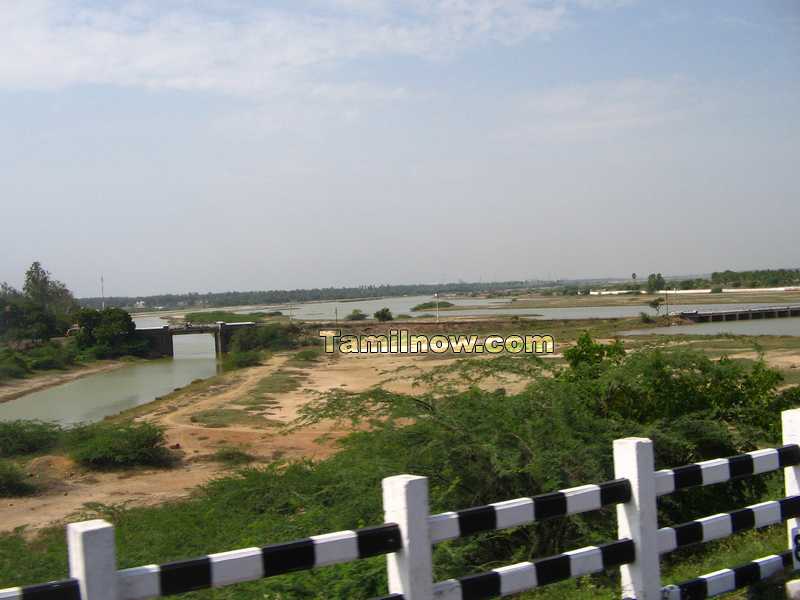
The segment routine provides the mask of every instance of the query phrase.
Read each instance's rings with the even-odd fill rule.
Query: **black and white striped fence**
[[[142,600],[222,586],[386,554],[390,594],[382,600],[474,600],[500,597],[616,567],[621,568],[622,598],[644,600],[692,600],[711,597],[756,583],[786,569],[799,569],[800,550],[765,557],[738,567],[725,569],[675,585],[661,587],[660,556],[686,546],[717,540],[745,530],[786,522],[791,546],[798,546],[791,533],[800,517],[800,408],[782,413],[785,446],[658,471],[654,469],[652,441],[640,437],[614,441],[615,480],[433,515],[428,510],[428,479],[411,475],[388,477],[383,482],[384,525],[314,536],[293,542],[235,550],[164,564],[117,570],[113,526],[100,519],[67,525],[70,579],[38,585],[0,590],[0,600]],[[593,511],[612,505],[617,506],[618,540],[442,582],[433,583],[432,544],[480,533]],[[708,485],[784,469],[786,497],[660,529],[657,522],[657,497],[690,487]],[[800,598],[800,581],[787,584],[788,597]]]

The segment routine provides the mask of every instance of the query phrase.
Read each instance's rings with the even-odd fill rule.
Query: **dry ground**
[[[330,422],[285,434],[279,426],[295,419],[299,407],[323,392],[336,388],[359,392],[382,383],[386,389],[398,392],[412,392],[414,378],[426,369],[450,363],[454,359],[403,355],[349,355],[336,358],[324,357],[301,368],[291,365],[289,355],[275,355],[262,365],[223,375],[207,385],[191,386],[166,398],[135,409],[134,418],[164,425],[168,443],[183,457],[178,466],[171,469],[139,469],[122,473],[87,471],[63,456],[42,456],[30,462],[25,469],[43,491],[35,496],[1,500],[0,505],[0,532],[23,526],[32,531],[53,523],[76,518],[89,503],[151,505],[187,496],[193,488],[232,471],[212,457],[220,448],[236,447],[252,455],[256,461],[269,461],[281,457],[322,459],[335,451],[334,440],[347,432]],[[256,394],[259,383],[277,372],[287,373],[301,384],[297,389],[281,393]],[[229,425],[209,427],[202,417],[209,411],[221,411]],[[481,384],[489,388],[501,386],[511,389],[522,385],[489,380]],[[267,406],[258,406],[259,396],[263,396]]]

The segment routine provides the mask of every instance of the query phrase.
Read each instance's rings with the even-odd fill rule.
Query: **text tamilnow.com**
[[[553,354],[555,350],[555,341],[551,335],[507,335],[441,335],[411,334],[407,329],[389,330],[388,335],[342,335],[340,330],[320,330],[319,336],[323,338],[325,352],[346,354],[369,353],[401,354],[418,353],[440,353],[475,354],[486,353],[495,354],[505,352],[512,354]]]

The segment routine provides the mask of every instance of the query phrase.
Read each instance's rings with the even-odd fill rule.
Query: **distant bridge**
[[[800,316],[800,305],[788,305],[786,306],[773,306],[745,309],[718,310],[698,311],[689,311],[679,313],[681,317],[698,323],[709,322],[734,321],[777,318],[796,317]]]
[[[137,328],[137,332],[150,339],[151,343],[151,353],[156,356],[174,356],[173,336],[178,335],[211,334],[215,337],[215,351],[218,357],[227,351],[233,333],[239,329],[256,327],[256,323],[251,321],[232,323],[218,322],[212,324],[192,325],[186,325]]]

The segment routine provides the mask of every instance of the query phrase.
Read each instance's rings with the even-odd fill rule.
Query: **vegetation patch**
[[[169,466],[173,461],[173,457],[166,447],[163,429],[151,423],[129,423],[118,424],[101,423],[76,427],[68,432],[66,438],[69,453],[75,461],[87,467],[99,469],[113,469],[140,466],[155,466],[160,467]]]
[[[309,367],[317,363],[324,353],[320,348],[311,348],[307,349],[304,349],[297,352],[285,363],[289,366],[301,368]]]
[[[213,460],[227,465],[228,466],[238,466],[251,463],[255,460],[255,457],[241,449],[234,447],[224,447],[217,450],[212,456]]]
[[[446,308],[454,306],[454,304],[448,301],[443,301],[429,301],[421,303],[415,306],[410,310],[415,311],[421,311],[434,309],[438,306],[440,308]]]
[[[206,410],[193,414],[190,418],[191,422],[210,428],[222,428],[236,425],[240,425],[254,427],[267,427],[275,423],[263,417],[251,414],[242,410],[226,408],[215,408]]]
[[[24,472],[16,465],[8,461],[0,460],[0,497],[15,497],[29,495],[35,491],[35,486],[29,483]]]
[[[63,433],[62,429],[56,424],[30,420],[16,420],[14,421],[0,421],[0,457],[11,457],[42,452],[54,448],[59,442]]]

